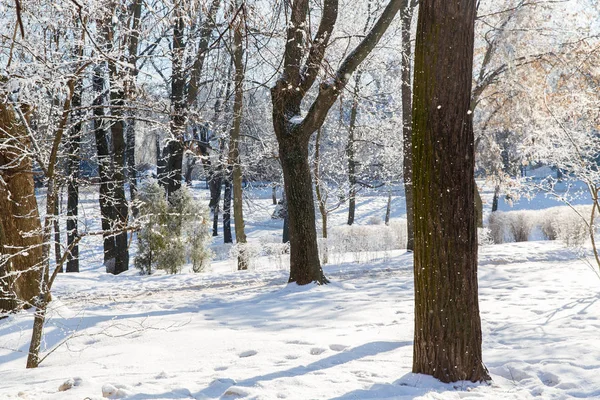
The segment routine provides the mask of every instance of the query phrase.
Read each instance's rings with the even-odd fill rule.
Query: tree
[[[309,0],[294,0],[291,5],[291,15],[287,30],[282,73],[271,90],[273,124],[279,147],[279,152],[284,178],[284,186],[286,194],[290,237],[290,274],[289,281],[302,285],[314,282],[321,284],[327,283],[320,264],[318,253],[312,180],[308,152],[309,143],[312,135],[323,124],[328,112],[348,82],[351,75],[378,43],[401,6],[401,0],[391,0],[369,32],[360,43],[342,62],[338,69],[327,79],[320,83],[318,93],[305,115],[302,117],[302,105],[304,98],[315,82],[321,68],[322,62],[338,16],[338,0],[325,0],[322,8],[320,24],[314,37],[307,48],[307,36]]]
[[[415,294],[415,327],[413,372],[428,374],[444,382],[464,380],[481,381],[490,379],[482,360],[480,319],[478,301],[477,262],[477,232],[474,205],[474,135],[470,108],[473,58],[475,12],[475,0],[458,0],[450,1],[422,0],[420,4],[416,37],[413,96],[413,168],[415,249],[414,254]]]
[[[2,211],[0,215],[0,312],[14,311],[24,303],[30,307],[34,299],[40,292],[41,268],[43,263],[41,227],[35,193],[33,176],[30,172],[32,168],[31,145],[26,126],[20,121],[16,114],[23,111],[12,106],[7,89],[0,87],[0,207]],[[0,84],[4,86],[4,82],[0,80]]]
[[[412,99],[411,70],[413,60],[411,42],[411,26],[414,10],[417,4],[417,0],[404,0],[401,8],[402,52],[402,82],[401,93],[402,97],[403,145],[403,178],[405,189],[406,210],[407,222],[407,241],[406,248],[411,251],[414,250],[414,238],[413,215],[414,208],[412,182],[413,167],[412,162]]]

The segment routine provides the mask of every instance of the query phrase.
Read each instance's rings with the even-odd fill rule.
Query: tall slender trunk
[[[105,81],[103,64],[99,64],[94,69],[92,81],[95,97],[93,101],[94,127],[98,166],[100,180],[99,197],[102,230],[107,232],[111,230],[112,222],[115,218],[114,209],[111,204],[112,200],[112,195],[110,185],[112,180],[111,159],[108,142],[108,135],[105,124],[104,100],[105,96],[104,91],[104,81]],[[103,235],[104,265],[108,268],[112,268],[115,256],[115,236],[108,234]]]
[[[68,160],[67,163],[67,193],[68,197],[67,204],[67,220],[66,224],[67,244],[67,249],[70,249],[69,254],[67,259],[66,272],[79,272],[79,246],[75,242],[78,232],[78,215],[79,193],[80,161],[80,149],[82,125],[80,112],[76,112],[74,116],[76,122],[71,129],[67,143]],[[81,108],[82,81],[79,81],[75,89],[72,102],[74,108]]]
[[[115,235],[115,257],[114,274],[118,274],[127,270],[129,263],[128,236],[127,231],[123,229],[128,224],[128,203],[125,194],[126,169],[125,158],[125,139],[124,130],[125,120],[123,110],[125,103],[125,94],[123,86],[122,76],[118,73],[116,63],[112,60],[108,62],[109,70],[111,115],[113,119],[111,126],[112,158],[113,163],[112,200],[114,209],[115,225],[113,229],[122,229],[122,232]]]
[[[165,190],[168,197],[181,187],[182,175],[182,167],[184,147],[183,143],[186,125],[185,83],[184,58],[185,45],[184,40],[185,19],[179,6],[176,6],[175,12],[179,14],[173,27],[172,52],[172,67],[171,94],[170,96],[172,108],[170,124],[170,130],[171,136],[167,145],[166,175],[164,181],[166,184]]]
[[[231,214],[232,192],[232,186],[228,176],[223,180],[224,184],[224,190],[223,203],[224,201],[223,210],[223,229],[224,243],[233,243],[231,227]]]
[[[131,103],[136,91],[136,80],[138,71],[136,67],[138,56],[138,48],[140,32],[140,26],[142,7],[143,3],[142,0],[134,0],[133,6],[131,30],[129,34],[128,63],[134,67],[134,71],[129,71],[127,75],[126,96],[129,102]],[[134,217],[137,217],[138,211],[136,203],[137,197],[137,174],[135,156],[136,137],[135,122],[135,111],[132,109],[127,111],[126,130],[126,152],[127,174],[128,178],[132,213]]]
[[[357,186],[356,169],[357,163],[355,159],[355,130],[358,111],[360,88],[360,84],[362,72],[360,69],[355,76],[355,85],[353,94],[348,133],[348,141],[346,149],[346,153],[348,158],[348,178],[350,187],[349,190],[349,203],[347,224],[350,225],[354,224],[356,204],[356,184]]]
[[[244,270],[248,269],[248,262],[244,248],[244,244],[247,242],[244,226],[243,207],[242,168],[239,147],[242,115],[243,111],[243,90],[244,74],[242,30],[245,23],[240,16],[234,23],[233,57],[235,70],[235,93],[233,109],[233,123],[230,132],[229,159],[233,188],[233,198],[234,224],[236,239],[236,243],[241,244],[238,259],[238,270]]]
[[[474,204],[475,185],[474,172],[474,137],[470,104],[472,77],[475,10],[475,0],[440,1],[424,0],[420,2],[415,55],[415,73],[413,99],[413,141],[414,235],[415,316],[413,372],[431,375],[444,382],[489,380],[489,376],[482,362],[482,336],[478,300],[477,261],[477,234]]]
[[[404,0],[401,9],[401,47],[402,67],[401,74],[402,84],[401,88],[403,133],[403,178],[405,190],[407,225],[407,239],[406,248],[410,251],[414,251],[414,216],[413,185],[413,166],[412,127],[412,96],[411,73],[412,68],[411,25],[416,1],[412,0]]]

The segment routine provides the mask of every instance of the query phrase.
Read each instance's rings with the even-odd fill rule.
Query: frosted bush
[[[491,231],[488,227],[484,227],[482,228],[478,228],[478,244],[481,246],[485,246],[494,244],[494,241],[492,236]]]
[[[141,202],[139,219],[141,226],[138,236],[138,253],[135,260],[135,266],[146,274],[151,274],[156,269],[161,269],[171,273],[178,273],[186,262],[191,262],[193,271],[198,272],[203,270],[209,262],[212,254],[208,247],[211,240],[208,216],[208,209],[192,197],[188,189],[184,187],[172,195],[170,201],[166,200],[164,190],[156,181],[148,181],[139,189],[139,198]]]
[[[533,227],[533,222],[531,217],[528,213],[521,211],[517,211],[510,214],[508,221],[508,230],[512,237],[515,242],[521,242],[528,241],[531,232]]]
[[[505,225],[504,227],[505,222],[504,213],[498,212],[494,212],[489,216],[488,223],[488,227],[491,240],[496,244],[500,244],[505,242],[504,237],[505,239]]]

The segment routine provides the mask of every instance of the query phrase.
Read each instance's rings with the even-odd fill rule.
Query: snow
[[[105,397],[129,399],[425,399],[540,399],[600,398],[600,280],[588,265],[557,241],[511,243],[481,247],[479,258],[480,303],[483,334],[483,356],[493,380],[490,385],[465,382],[443,384],[428,376],[412,374],[413,302],[412,256],[399,249],[365,258],[359,263],[348,257],[336,257],[336,263],[323,267],[332,285],[287,286],[287,270],[266,257],[259,258],[251,271],[236,272],[230,259],[215,260],[207,273],[141,276],[134,269],[117,277],[104,273],[97,238],[89,238],[81,273],[60,275],[57,279],[43,346],[47,350],[60,346],[35,370],[24,369],[33,316],[30,310],[0,321],[0,399],[101,399]],[[250,200],[247,225],[250,241],[274,241],[280,233],[281,221],[271,221],[268,197]],[[384,215],[387,196],[372,196],[359,198],[358,223],[364,223],[373,215]],[[402,198],[394,197],[392,207],[394,217],[403,216]],[[332,224],[343,225],[344,209],[331,217]],[[92,220],[94,204],[83,202],[88,216]],[[68,381],[72,383],[70,390],[58,391]]]

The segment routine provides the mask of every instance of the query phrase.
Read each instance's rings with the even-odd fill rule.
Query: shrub
[[[533,225],[531,218],[524,212],[518,211],[513,213],[510,216],[508,223],[509,232],[515,242],[521,242],[528,241]]]
[[[187,261],[191,262],[194,272],[199,272],[203,270],[210,259],[211,255],[208,245],[211,239],[208,217],[208,210],[192,197],[188,189],[184,187],[172,195],[169,203],[166,199],[164,190],[154,181],[148,181],[142,185],[139,191],[139,198],[141,202],[140,217],[141,228],[138,234],[138,253],[135,260],[136,267],[146,274],[150,274],[156,269],[161,269],[171,273],[177,273]]]
[[[500,244],[504,243],[504,239],[505,235],[504,233],[505,229],[504,224],[504,213],[498,212],[494,212],[489,215],[488,224],[489,234],[492,241],[496,244]]]

